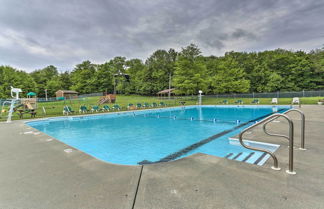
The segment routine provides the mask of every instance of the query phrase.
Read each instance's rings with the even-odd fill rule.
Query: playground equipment
[[[108,94],[108,95],[101,97],[98,102],[99,105],[106,103],[115,103],[116,99],[116,95],[114,94]]]
[[[30,93],[27,93],[27,98],[22,98],[21,100],[25,110],[27,109],[28,110],[36,110],[37,108],[37,100],[36,93],[32,92],[28,92]]]
[[[19,93],[23,92],[22,91],[21,89],[17,88],[15,88],[11,86],[11,97],[14,99],[7,99],[9,100],[3,102],[1,106],[1,110],[0,117],[2,117],[2,114],[7,111],[5,111],[4,107],[6,104],[10,104],[10,107],[8,113],[7,119],[7,123],[10,123],[12,120],[12,116],[14,112],[18,111],[18,114],[20,118],[22,118],[24,113],[27,112],[31,114],[31,118],[36,116],[37,102],[36,93],[32,92],[27,93],[27,98],[19,98]]]

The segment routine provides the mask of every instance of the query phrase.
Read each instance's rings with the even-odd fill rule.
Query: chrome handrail
[[[294,126],[292,120],[286,115],[278,113],[271,115],[262,120],[243,130],[239,135],[239,140],[241,145],[246,148],[252,150],[264,152],[270,155],[272,158],[274,162],[274,164],[271,168],[275,170],[280,170],[280,168],[278,166],[278,162],[277,158],[274,154],[274,153],[267,150],[253,147],[251,147],[247,145],[243,142],[243,134],[249,130],[255,127],[268,121],[269,120],[280,117],[284,117],[288,122],[289,126],[289,137],[288,135],[289,141],[289,168],[286,172],[289,174],[296,174],[296,173],[293,169],[293,151],[294,135],[293,137],[294,130]]]
[[[298,149],[302,150],[306,150],[305,145],[305,115],[301,110],[295,109],[290,109],[285,112],[283,113],[286,114],[290,112],[295,111],[299,113],[300,113],[301,117],[301,147]]]
[[[299,113],[300,113],[301,117],[301,147],[298,149],[302,150],[306,150],[305,147],[305,116],[303,112],[297,109],[290,109],[286,111],[282,114],[286,114],[290,112],[295,111]],[[270,136],[274,136],[287,138],[289,141],[289,137],[285,135],[275,134],[269,133],[266,128],[266,125],[274,120],[279,117],[277,117],[268,121],[263,125],[263,129],[266,134]]]
[[[278,117],[275,117],[268,121],[263,124],[263,129],[264,133],[265,133],[270,136],[282,137],[287,139],[288,140],[289,140],[289,136],[277,134],[273,134],[268,132],[266,128],[266,125],[278,118],[280,116],[276,116]]]

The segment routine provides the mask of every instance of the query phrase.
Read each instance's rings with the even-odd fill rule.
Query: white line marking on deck
[[[24,134],[32,134],[34,132],[32,131],[27,131],[29,132],[24,132]]]
[[[71,153],[73,150],[69,148],[68,149],[64,149],[64,152],[69,153]]]

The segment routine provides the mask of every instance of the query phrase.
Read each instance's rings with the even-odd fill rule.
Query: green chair
[[[113,105],[112,109],[115,110],[121,110],[121,108],[118,104],[114,104],[116,105]]]
[[[141,103],[137,103],[136,105],[136,109],[138,109],[142,108],[142,104]]]
[[[250,103],[255,104],[259,104],[259,99],[255,99]]]
[[[108,105],[104,105],[103,107],[103,111],[110,111],[110,107]]]
[[[143,105],[144,108],[146,108],[150,107],[149,103],[145,102]]]
[[[153,102],[151,106],[154,107],[158,107],[157,103]]]
[[[235,104],[243,104],[243,101],[241,100],[237,100],[236,99]]]
[[[63,111],[63,115],[67,115],[75,113],[74,112],[71,107],[67,106],[64,106]]]
[[[223,104],[228,104],[228,100],[224,100],[220,103]]]
[[[63,109],[63,115],[68,115],[69,113],[67,106],[64,106]]]
[[[159,106],[165,107],[167,105],[163,102],[160,102]]]
[[[81,113],[85,113],[89,112],[89,111],[86,106],[82,105],[81,104],[79,111]]]
[[[92,114],[94,112],[99,112],[100,110],[99,106],[95,105],[97,106],[92,106],[91,110]]]
[[[133,108],[135,106],[131,103],[130,102],[127,106],[127,108],[128,110]]]

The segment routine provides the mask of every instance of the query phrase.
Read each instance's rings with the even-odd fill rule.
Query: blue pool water
[[[135,165],[141,162],[156,162],[173,160],[199,152],[224,157],[231,159],[242,160],[251,154],[251,150],[247,150],[229,138],[255,122],[255,119],[261,120],[261,118],[277,111],[283,111],[289,109],[289,107],[255,106],[242,106],[238,107],[230,106],[193,106],[183,108],[179,107],[120,113],[70,117],[63,117],[30,122],[26,124],[41,131],[73,147],[101,160],[113,163],[129,165]],[[263,153],[256,152],[245,162],[259,164],[263,161],[254,163]],[[198,144],[203,140],[220,133],[224,133],[219,137],[211,140],[206,143]],[[277,148],[264,144],[257,145],[274,151]],[[231,152],[232,156],[228,156]]]

